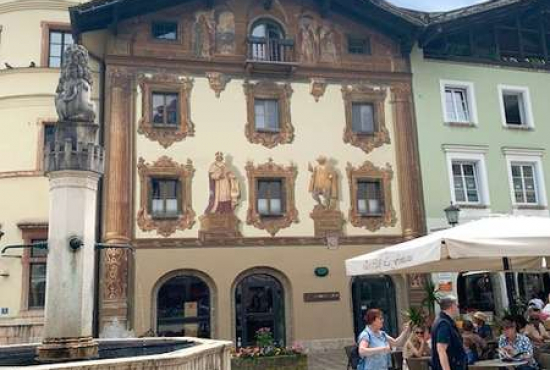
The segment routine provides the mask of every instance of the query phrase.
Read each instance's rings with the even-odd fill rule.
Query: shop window
[[[159,289],[157,297],[157,336],[180,337],[186,336],[188,337],[211,338],[210,306],[211,294],[208,285],[199,277],[183,275],[174,277],[164,283]]]
[[[495,302],[494,291],[490,273],[463,273],[458,275],[457,286],[459,303],[462,310],[466,312],[475,311],[495,311]]]

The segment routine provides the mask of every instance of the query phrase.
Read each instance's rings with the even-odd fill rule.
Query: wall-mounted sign
[[[312,302],[333,301],[339,301],[340,299],[340,293],[338,292],[320,292],[318,293],[304,293],[303,298],[304,296],[304,302]]]

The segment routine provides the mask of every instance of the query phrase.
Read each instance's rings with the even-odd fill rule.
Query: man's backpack
[[[347,367],[348,370],[357,370],[360,363],[362,359],[359,354],[359,352],[358,345],[351,345],[353,346],[349,346],[345,347],[346,354],[348,358],[348,362]]]

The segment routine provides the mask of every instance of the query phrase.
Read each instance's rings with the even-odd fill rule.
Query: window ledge
[[[153,123],[152,126],[153,129],[163,129],[172,130],[176,130],[178,129],[180,125],[179,123],[173,124],[163,124]]]
[[[447,126],[454,127],[473,128],[477,127],[477,124],[473,122],[459,122],[451,121],[447,121],[443,123]]]
[[[459,206],[459,208],[466,209],[488,209],[490,208],[489,205],[483,204],[473,204],[461,203],[457,203],[457,206]]]
[[[512,208],[519,210],[548,210],[548,208],[547,206],[537,205],[514,205],[514,207]]]
[[[43,307],[42,309],[37,308],[35,309],[31,308],[26,310],[21,310],[18,317],[23,318],[32,318],[43,319],[44,317],[44,311]]]
[[[180,214],[172,216],[171,215],[169,216],[156,215],[152,214],[151,216],[153,220],[176,220],[180,219],[183,215],[184,214]]]
[[[506,129],[521,131],[534,131],[534,127],[525,125],[515,125],[505,124],[504,127]]]

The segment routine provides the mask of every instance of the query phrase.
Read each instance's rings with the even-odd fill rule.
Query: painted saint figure
[[[337,174],[329,164],[326,157],[321,156],[317,159],[318,165],[313,168],[310,164],[309,166],[309,170],[312,174],[309,185],[309,191],[312,195],[313,199],[317,201],[318,205],[327,210],[333,210],[336,206],[338,198],[338,178]]]
[[[215,162],[209,167],[209,183],[210,193],[209,202],[205,212],[206,214],[213,213],[217,214],[232,213],[237,206],[240,195],[240,190],[238,181],[234,173],[228,170],[222,152],[217,152]]]

